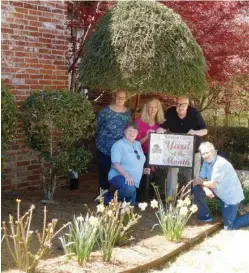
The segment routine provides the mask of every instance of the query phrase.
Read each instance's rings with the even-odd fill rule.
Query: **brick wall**
[[[29,96],[31,92],[42,90],[59,90],[68,88],[67,58],[68,40],[66,25],[67,6],[65,1],[1,1],[1,10],[2,14],[1,21],[2,77],[3,82],[10,88],[12,93],[15,97],[17,105],[18,105]],[[17,131],[13,141],[9,144],[8,159],[6,165],[6,177],[2,182],[2,190],[9,190],[25,188],[30,189],[41,186],[41,176],[40,165],[36,156],[33,152],[29,150],[25,144],[25,137],[19,122]]]

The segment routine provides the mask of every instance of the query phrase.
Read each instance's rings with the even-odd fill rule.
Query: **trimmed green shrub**
[[[91,103],[79,94],[63,91],[45,91],[43,92],[37,92],[30,96],[23,104],[21,108],[21,115],[27,137],[29,147],[37,152],[41,162],[49,162],[50,167],[48,175],[46,168],[42,168],[42,181],[45,195],[45,199],[52,200],[57,181],[57,176],[59,171],[67,171],[71,168],[79,172],[83,172],[87,170],[87,166],[91,159],[91,154],[81,142],[90,138],[95,134],[95,117]]]
[[[213,143],[219,154],[224,157],[232,163],[235,169],[249,170],[249,128],[243,127],[208,127],[208,134],[204,139]]]
[[[213,143],[218,150],[223,151],[239,153],[244,154],[249,154],[249,128],[243,127],[209,127],[208,130],[208,134],[206,137],[207,140]]]
[[[160,92],[170,94],[177,95],[189,93],[194,94],[201,94],[205,90],[206,84],[205,75],[206,65],[202,50],[195,40],[188,27],[178,14],[171,9],[161,4],[154,1],[118,1],[115,7],[106,13],[101,20],[93,34],[84,46],[83,55],[81,59],[79,78],[83,85],[95,89],[107,89],[111,90],[122,89],[136,93]]]
[[[8,144],[11,138],[15,131],[17,123],[16,110],[16,106],[14,98],[7,87],[2,83],[1,96],[1,151],[2,169],[3,169],[6,156],[6,153],[8,148]]]

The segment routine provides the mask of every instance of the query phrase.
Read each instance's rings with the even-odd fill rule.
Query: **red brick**
[[[14,17],[17,18],[24,18],[24,15],[19,13],[14,13]]]
[[[18,183],[17,186],[18,189],[22,188],[26,188],[26,187],[30,186],[30,182],[25,182],[27,183]]]
[[[42,79],[45,77],[42,75],[30,75],[30,78],[33,79]]]
[[[14,76],[17,78],[26,78],[24,79],[29,78],[29,75],[27,74],[18,74]]]
[[[41,168],[40,164],[34,164],[36,165],[31,165],[26,168],[29,170],[40,169]]]
[[[3,184],[2,189],[3,191],[7,191],[14,190],[18,187],[17,186],[16,184],[6,185]]]
[[[24,3],[24,8],[37,10],[37,5],[33,5],[29,3]]]
[[[28,12],[28,10],[20,7],[16,7],[18,8],[15,8],[15,11],[18,13],[22,13],[27,14]]]
[[[52,22],[52,19],[51,18],[43,17],[39,16],[39,21],[42,22]]]
[[[51,12],[51,8],[50,8],[43,6],[38,6],[38,10],[42,11]]]
[[[28,79],[24,81],[26,82],[24,83],[29,84],[33,84],[31,85],[35,84],[38,84],[39,83],[38,80],[32,79],[34,80]]]
[[[39,85],[30,85],[30,89],[35,90],[40,90],[38,91],[43,90],[43,86]]]
[[[18,57],[29,57],[29,53],[25,52],[15,52],[15,56]]]
[[[31,164],[30,163],[30,161],[19,161],[19,163],[18,161],[16,165],[19,166],[23,166]]]
[[[4,50],[9,50],[9,45],[3,45],[2,43],[1,48],[2,52]]]
[[[34,26],[25,26],[26,31],[27,30],[34,31],[38,31],[38,27]]]
[[[52,50],[47,48],[46,49],[42,48],[40,50],[39,48],[39,53],[43,53],[50,54],[52,53]]]
[[[44,85],[48,84],[51,84],[51,81],[49,80],[39,80],[39,84],[46,84]]]
[[[42,16],[42,11],[34,10],[29,10],[29,14],[38,16]]]
[[[54,34],[42,33],[42,35],[44,38],[48,38],[53,39],[56,37]]]
[[[10,27],[13,29],[24,29],[24,26],[19,24],[10,24]]]
[[[10,4],[17,7],[23,7],[23,3],[21,2],[14,1],[10,1]]]
[[[41,178],[41,176],[39,175],[30,175],[32,176],[27,176],[27,179],[30,180],[36,180]]]
[[[28,25],[29,21],[27,20],[16,18],[15,18],[14,22],[17,24]]]
[[[52,79],[56,78],[52,75],[44,75],[44,77],[42,78],[47,79]]]
[[[14,30],[13,29],[5,28],[1,28],[1,32],[4,33],[9,33],[13,34],[14,32]]]
[[[57,80],[63,80],[67,81],[68,80],[68,76],[67,75],[65,76],[57,76]]]
[[[29,15],[25,15],[25,19],[28,21],[38,21],[38,20],[37,16]]]
[[[30,21],[30,25],[31,25],[35,27],[42,27],[42,23],[37,21]]]
[[[41,74],[48,75],[52,75],[53,70],[52,72],[52,70],[47,70],[41,69],[40,72]]]

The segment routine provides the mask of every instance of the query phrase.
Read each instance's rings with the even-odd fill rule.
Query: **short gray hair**
[[[203,148],[207,148],[211,151],[215,151],[215,147],[214,146],[211,142],[202,142],[199,147],[199,149],[200,153]]]

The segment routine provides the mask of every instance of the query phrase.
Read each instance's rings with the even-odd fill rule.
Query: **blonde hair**
[[[143,107],[141,119],[146,123],[150,123],[151,121],[148,110],[149,110],[150,105],[154,102],[158,103],[157,104],[158,110],[156,115],[155,120],[157,124],[162,124],[165,120],[164,113],[161,102],[157,99],[155,98],[151,98],[145,103]]]

